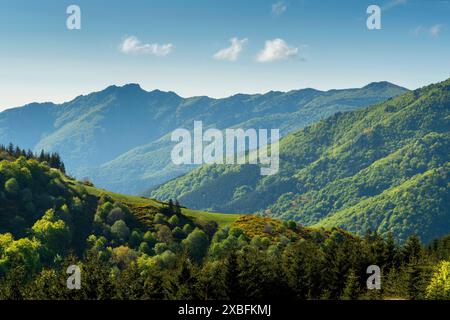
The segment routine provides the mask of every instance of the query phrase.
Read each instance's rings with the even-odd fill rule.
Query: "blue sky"
[[[223,97],[238,93],[261,93],[273,90],[286,90],[308,87],[320,89],[359,87],[373,81],[386,80],[412,89],[450,77],[450,0],[320,0],[149,0],[145,1],[91,0],[56,1],[52,0],[1,0],[0,5],[0,110],[36,101],[64,102],[82,94],[100,90],[112,84],[139,83],[146,90],[158,89],[175,92],[183,96],[205,95]],[[382,30],[368,30],[366,26],[367,8],[371,3],[382,7]],[[73,3],[81,8],[81,30],[68,30],[66,26],[66,8]]]

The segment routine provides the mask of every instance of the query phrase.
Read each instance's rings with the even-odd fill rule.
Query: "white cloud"
[[[283,14],[287,9],[287,4],[286,4],[282,1],[280,1],[272,5],[272,12],[273,14],[278,16]]]
[[[438,35],[441,33],[443,26],[444,25],[438,24],[434,25],[429,29],[429,31],[430,35],[434,37],[440,36]]]
[[[174,47],[171,43],[161,45],[156,43],[142,43],[136,36],[131,36],[124,39],[120,46],[120,51],[127,54],[146,54],[158,56],[165,56],[171,53]]]
[[[223,49],[214,54],[214,59],[219,60],[221,60],[236,61],[239,55],[242,51],[244,45],[249,41],[245,38],[241,40],[235,37],[231,39],[230,38],[231,46]]]
[[[258,62],[270,62],[280,60],[285,60],[289,58],[295,57],[299,55],[299,48],[289,47],[283,39],[277,38],[278,39],[269,40],[265,42],[265,48],[258,54],[257,59]]]

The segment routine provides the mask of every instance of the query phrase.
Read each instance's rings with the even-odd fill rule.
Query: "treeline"
[[[43,150],[38,154],[29,149],[27,150],[19,148],[11,143],[7,146],[0,144],[0,160],[5,159],[9,157],[16,159],[22,156],[28,160],[32,159],[36,160],[40,162],[45,162],[52,168],[58,169],[65,173],[65,167],[64,163],[61,159],[60,155],[57,153],[48,153]]]
[[[392,238],[384,239],[370,232],[362,239],[353,238],[343,231],[335,230],[329,235],[318,231],[311,234],[308,238],[294,241],[283,239],[274,243],[258,236],[251,239],[246,236],[241,229],[230,228],[217,231],[200,260],[196,260],[186,249],[173,254],[164,253],[159,260],[153,260],[147,256],[131,258],[129,254],[118,263],[115,257],[105,259],[104,249],[94,246],[89,249],[81,262],[72,254],[57,266],[44,269],[33,275],[26,274],[20,265],[13,267],[0,284],[0,299],[175,299],[188,300],[227,299],[234,300],[287,299],[291,300],[314,299],[450,299],[449,283],[450,265],[450,236],[424,247],[416,236],[412,236],[401,246],[396,245]],[[67,290],[66,285],[66,267],[74,264],[81,266],[81,290]],[[368,265],[378,265],[381,269],[381,290],[368,290],[366,283],[369,276],[366,272]]]

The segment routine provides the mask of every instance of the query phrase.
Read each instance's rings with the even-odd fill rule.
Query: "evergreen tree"
[[[228,298],[234,300],[238,300],[245,297],[242,296],[242,292],[240,284],[240,270],[237,253],[233,252],[230,252],[226,259],[225,268],[225,283],[226,293]]]
[[[422,254],[422,247],[420,239],[417,235],[414,234],[409,237],[405,243],[402,250],[402,256],[403,260],[405,263],[409,263],[413,261],[418,261],[420,258]]]
[[[355,270],[351,269],[347,277],[347,279],[342,298],[346,300],[355,300],[359,297],[360,293],[360,287],[359,278],[355,272]]]
[[[181,215],[182,213],[181,206],[178,200],[176,200],[175,203],[175,214],[177,215]]]

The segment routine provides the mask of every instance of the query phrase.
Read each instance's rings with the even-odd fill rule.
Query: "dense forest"
[[[450,229],[449,157],[450,141],[450,79],[442,82],[409,92],[365,109],[336,114],[324,120],[289,135],[280,141],[280,172],[276,175],[263,177],[257,165],[232,166],[206,165],[192,171],[149,192],[152,197],[163,200],[177,198],[189,208],[224,212],[245,212],[296,221],[306,225],[322,227],[340,227],[361,235],[369,228],[385,236],[390,232],[404,242],[410,235],[417,234],[424,243],[445,235]]]
[[[450,247],[450,236],[435,240],[424,247],[417,236],[411,236],[400,245],[391,234],[384,238],[377,233],[368,231],[362,238],[337,228],[326,229],[305,227],[293,221],[284,221],[250,215],[216,215],[189,210],[180,206],[176,200],[164,203],[145,198],[124,196],[95,188],[91,183],[74,181],[59,170],[50,167],[47,161],[41,161],[21,155],[17,158],[7,157],[0,162],[0,299],[264,299],[449,299]],[[380,266],[382,274],[381,290],[367,290],[367,268],[370,264]],[[81,290],[70,290],[66,288],[67,268],[70,264],[81,267]]]

